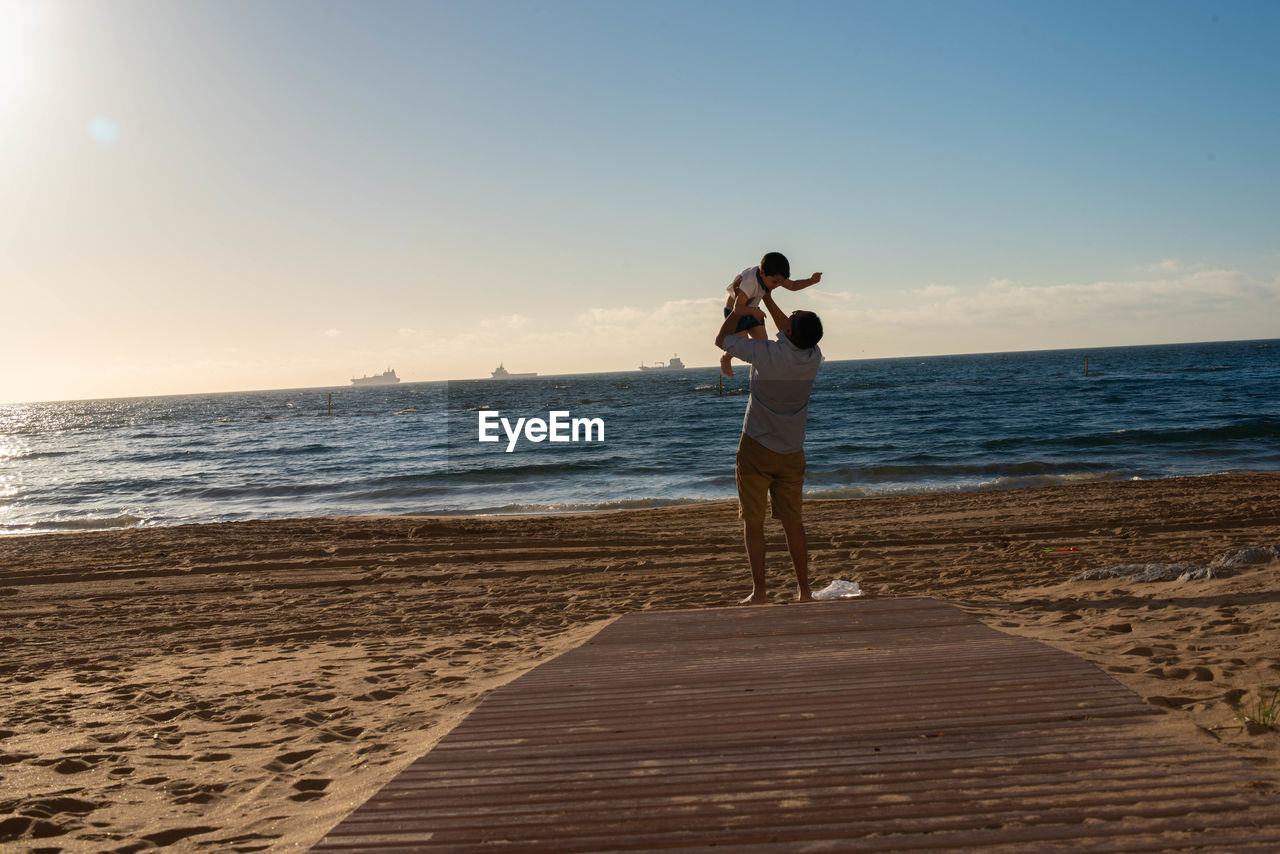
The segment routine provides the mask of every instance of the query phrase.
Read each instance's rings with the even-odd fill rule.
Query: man
[[[810,391],[823,357],[817,345],[823,334],[821,321],[813,312],[799,311],[784,316],[767,289],[762,298],[779,331],[775,340],[756,340],[732,335],[743,315],[764,319],[762,310],[742,305],[735,306],[716,335],[715,346],[751,365],[750,394],[736,460],[736,479],[739,498],[739,516],[743,520],[745,544],[751,570],[754,591],[741,604],[767,604],[764,527],[766,494],[770,496],[773,516],[782,523],[802,602],[812,600],[808,577],[807,543],[802,518],[802,492],[805,464],[803,449]]]

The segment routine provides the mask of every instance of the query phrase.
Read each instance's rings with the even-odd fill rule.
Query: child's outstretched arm
[[[781,287],[794,291],[798,291],[816,284],[820,282],[822,276],[822,272],[816,272],[806,279],[794,281],[787,280],[782,283]]]

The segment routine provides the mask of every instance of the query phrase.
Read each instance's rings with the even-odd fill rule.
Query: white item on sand
[[[841,580],[835,580],[821,590],[813,593],[813,599],[818,600],[828,600],[850,598],[861,596],[862,592],[858,583]]]

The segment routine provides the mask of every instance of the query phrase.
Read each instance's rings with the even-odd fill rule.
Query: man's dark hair
[[[808,349],[816,346],[823,336],[823,328],[820,318],[812,312],[803,312],[792,318],[791,323],[791,331],[788,337],[793,345],[800,349]]]
[[[788,259],[782,253],[772,252],[768,252],[762,258],[759,267],[762,276],[768,276],[779,275],[788,279],[790,278],[790,267]]]

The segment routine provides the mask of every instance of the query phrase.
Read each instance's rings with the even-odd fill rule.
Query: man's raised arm
[[[791,325],[790,318],[786,315],[784,315],[773,299],[772,294],[769,289],[766,289],[763,296],[763,301],[769,312],[778,330],[785,334],[789,340],[791,333]]]

